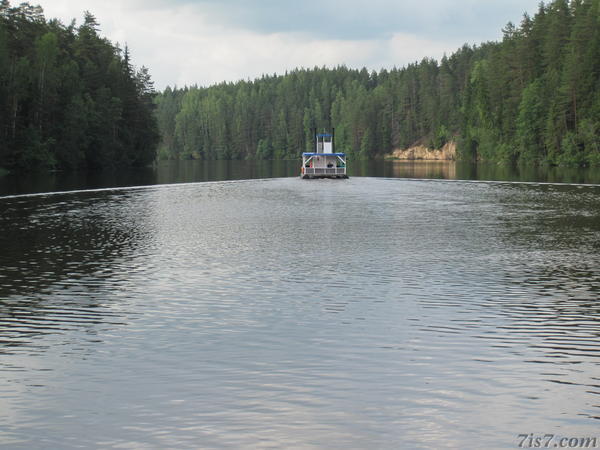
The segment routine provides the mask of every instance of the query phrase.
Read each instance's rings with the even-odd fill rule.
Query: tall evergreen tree
[[[153,112],[155,95],[148,71],[143,68],[136,72],[129,62],[128,50],[123,56],[118,48],[100,36],[100,25],[91,13],[85,12],[83,24],[77,29],[73,23],[66,27],[56,20],[46,21],[41,8],[25,3],[13,8],[7,0],[0,2],[0,166],[23,169],[46,166],[60,168],[101,167],[147,163],[153,161],[158,137],[158,130]]]

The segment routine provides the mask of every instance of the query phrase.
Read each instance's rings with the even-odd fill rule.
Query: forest
[[[155,97],[156,113],[161,136],[158,153],[160,159],[294,159],[312,146],[311,128],[335,128],[336,148],[358,159],[380,157],[396,149],[418,144],[437,149],[449,140],[456,141],[460,159],[520,163],[563,165],[600,165],[600,0],[556,0],[547,4],[541,3],[534,17],[525,14],[519,24],[507,23],[501,41],[472,46],[466,45],[439,61],[428,58],[405,67],[376,71],[350,69],[346,67],[299,69],[280,75],[264,75],[260,79],[202,87],[169,88]]]
[[[107,167],[145,165],[155,160],[159,136],[154,110],[155,91],[147,68],[133,68],[129,48],[120,48],[101,36],[99,25],[92,13],[86,12],[83,24],[76,28],[74,20],[68,27],[56,20],[46,20],[41,7],[23,3],[13,8],[7,0],[0,0],[0,168],[16,170],[26,170],[40,167],[56,169],[103,168]]]

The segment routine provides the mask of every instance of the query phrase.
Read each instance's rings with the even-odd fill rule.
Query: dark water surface
[[[300,161],[163,161],[152,167],[136,169],[95,172],[43,172],[0,176],[0,196],[7,195],[137,186],[196,182],[294,177],[299,175]],[[435,179],[565,183],[572,184],[600,184],[600,168],[529,167],[507,166],[493,164],[438,161],[349,161],[349,176],[421,179]]]
[[[207,182],[0,198],[0,445],[17,448],[518,448],[518,433],[580,437],[600,435],[600,186],[421,180],[355,177],[348,180],[303,181],[296,178]]]

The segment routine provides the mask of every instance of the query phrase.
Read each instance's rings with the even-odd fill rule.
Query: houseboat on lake
[[[346,157],[345,153],[336,153],[334,140],[335,134],[333,129],[331,134],[327,133],[317,134],[315,129],[314,136],[314,152],[307,152],[302,154],[302,159],[301,176],[303,179],[326,178],[348,178],[346,170]]]

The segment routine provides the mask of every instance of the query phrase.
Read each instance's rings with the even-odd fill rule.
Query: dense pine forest
[[[148,164],[154,160],[159,137],[153,109],[154,88],[146,68],[137,70],[132,66],[128,48],[121,49],[100,35],[98,23],[92,14],[86,12],[84,23],[76,29],[74,21],[68,27],[56,20],[46,20],[41,8],[25,3],[13,8],[7,0],[0,1],[0,168],[27,169],[38,167],[65,168],[98,168],[116,166]]]
[[[427,58],[403,68],[373,72],[342,67],[330,68],[298,69],[280,76],[265,76],[254,81],[241,81],[208,87],[168,88],[156,98],[158,122],[162,137],[158,157],[165,159],[274,159],[295,158],[311,145],[311,128],[335,128],[337,148],[356,158],[372,158],[416,144],[437,148],[450,140],[456,140],[460,158],[493,161],[585,165],[600,165],[600,0],[557,0],[546,5],[542,3],[534,16],[524,15],[519,25],[509,24],[503,29],[503,40],[471,47],[467,45],[438,61]]]

